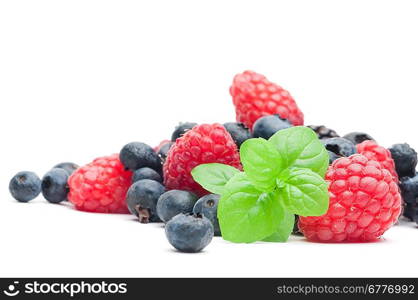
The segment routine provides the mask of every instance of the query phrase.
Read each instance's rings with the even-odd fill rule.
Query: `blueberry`
[[[214,235],[217,236],[221,236],[220,228],[219,223],[217,216],[217,212],[218,204],[220,197],[219,195],[215,194],[208,194],[199,199],[194,206],[193,211],[194,214],[201,214],[208,218],[211,222],[214,228]]]
[[[173,133],[172,134],[171,139],[174,143],[176,140],[176,139],[184,135],[184,134],[195,126],[197,125],[197,123],[189,122],[184,122],[186,123],[181,123],[177,126],[176,127]]]
[[[338,156],[348,157],[356,153],[356,148],[354,144],[350,141],[344,138],[338,137],[333,138],[325,139],[321,140],[325,147],[328,151],[332,152]]]
[[[161,158],[162,162],[165,162],[167,156],[169,151],[174,143],[175,142],[168,142],[161,146],[157,153]]]
[[[41,181],[39,177],[35,173],[27,171],[23,171],[16,174],[10,181],[9,186],[9,190],[12,196],[18,201],[23,202],[27,202],[35,198],[40,194],[41,190]]]
[[[163,194],[162,194],[158,200],[157,207],[157,212],[158,216],[162,221],[166,223],[175,216],[181,213],[187,214],[192,212],[194,205],[198,198],[196,195],[188,191],[176,190],[171,190]]]
[[[132,183],[134,183],[140,180],[144,179],[148,179],[157,181],[161,183],[162,183],[162,178],[158,172],[157,172],[153,169],[146,167],[144,167],[134,171],[133,174],[132,179]]]
[[[367,140],[374,140],[371,136],[366,133],[362,132],[354,132],[347,134],[342,137],[350,141],[354,144],[359,144]]]
[[[260,137],[266,139],[268,139],[278,131],[284,129],[292,127],[291,123],[287,120],[282,118],[278,115],[270,115],[268,116],[262,117],[260,118],[254,123],[253,128],[253,137],[257,138]]]
[[[139,221],[142,223],[156,222],[160,221],[157,215],[156,210],[156,206],[159,198],[165,191],[164,186],[160,183],[156,181],[148,179],[142,179],[132,184],[127,193],[126,201],[128,206],[129,211],[134,215],[138,217]]]
[[[58,168],[54,168],[47,172],[42,179],[42,185],[41,183],[42,191],[43,196],[46,200],[52,203],[59,203],[63,201],[67,200],[67,195],[69,191],[68,183],[67,182],[69,177],[68,173],[64,169]]]
[[[120,159],[124,166],[128,169],[133,171],[143,167],[148,167],[153,169],[157,171],[157,172],[161,172],[162,166],[161,158],[158,155],[150,146],[144,143],[138,142],[133,142],[124,146],[120,152]]]
[[[327,126],[321,125],[309,125],[307,127],[313,130],[317,135],[319,139],[323,139],[330,138],[339,137],[339,136],[335,130],[325,127]]]
[[[298,224],[299,222],[299,216],[297,215],[295,215],[295,219],[293,229],[292,234],[297,235],[303,235],[301,231],[300,232]]]
[[[418,174],[413,177],[405,177],[401,178],[399,186],[402,194],[402,197],[405,203],[413,205],[418,204],[417,200],[418,198]]]
[[[416,205],[408,204],[408,203],[404,206],[403,215],[403,216],[411,221],[416,221],[418,224],[418,212],[417,207]]]
[[[405,176],[412,177],[415,175],[415,171],[417,164],[417,154],[415,150],[408,145],[409,144],[403,143],[405,144],[395,144],[389,149],[393,158],[395,162],[396,170],[400,178]]]
[[[232,122],[228,122],[230,123],[226,123],[223,125],[227,131],[228,131],[238,148],[239,149],[242,143],[247,140],[251,138],[251,134],[248,128],[242,123]]]
[[[80,167],[76,164],[71,162],[64,162],[59,164],[58,164],[53,167],[53,168],[57,168],[64,169],[70,175],[76,170]]]
[[[174,217],[166,224],[165,228],[166,236],[171,245],[179,251],[192,253],[201,251],[204,248],[210,243],[214,235],[214,231],[212,223],[207,218],[202,215],[188,214],[189,215],[179,214]]]
[[[343,156],[338,155],[333,152],[328,150],[329,160],[329,164],[331,164],[336,160],[342,157]]]

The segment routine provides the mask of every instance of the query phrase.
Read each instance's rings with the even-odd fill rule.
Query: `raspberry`
[[[326,214],[318,217],[299,217],[299,228],[308,240],[320,242],[366,242],[376,240],[397,221],[401,210],[401,198],[397,184],[389,171],[378,162],[360,154],[356,154],[346,158],[341,158],[335,161],[329,168],[325,178],[329,184],[329,193],[330,197],[329,208]]]
[[[398,176],[396,172],[395,164],[391,154],[389,150],[383,147],[378,145],[375,141],[370,140],[366,140],[361,143],[356,145],[357,151],[358,153],[363,155],[370,159],[375,160],[382,164],[382,166],[388,170],[392,175],[395,181],[398,182]]]
[[[248,128],[252,129],[254,123],[261,117],[269,115],[278,114],[281,118],[289,120],[294,126],[303,125],[304,121],[304,115],[299,109],[296,103],[288,91],[277,85],[271,82],[264,76],[251,71],[246,71],[235,76],[230,91],[236,111],[236,118],[237,122],[244,123]]]
[[[175,144],[171,148],[169,152],[163,168],[165,184],[168,190],[172,189],[187,190],[195,193],[199,195],[204,195],[209,193],[193,180],[191,174],[192,169],[198,165],[206,163],[221,163],[230,165],[237,168],[241,169],[240,161],[238,151],[236,145],[231,136],[221,124],[203,124],[197,126],[185,133],[182,137],[177,139]]]
[[[76,209],[89,212],[108,213],[129,213],[125,200],[126,193],[131,184],[131,179],[132,173],[126,170],[120,161],[118,153],[110,156],[95,159],[93,162],[78,169],[71,175],[68,182],[70,189],[68,199],[75,205]]]

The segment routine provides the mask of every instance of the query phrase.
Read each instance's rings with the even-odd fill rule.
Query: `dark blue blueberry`
[[[416,205],[414,205],[406,203],[403,210],[403,216],[408,219],[408,220],[417,222],[418,224],[418,210]]]
[[[405,203],[413,205],[418,204],[418,175],[413,176],[415,177],[405,177],[401,178],[399,186],[402,194],[402,197]]]
[[[340,156],[334,153],[335,152],[328,151],[329,157],[329,163],[330,165],[336,160],[342,157],[343,156]]]
[[[54,166],[53,168],[57,168],[64,169],[70,175],[76,170],[80,167],[76,164],[71,162],[63,162],[65,163],[61,163]]]
[[[354,144],[350,141],[344,138],[339,137],[333,138],[332,138],[320,140],[328,151],[332,152],[338,156],[348,157],[356,153],[356,148]]]
[[[223,125],[227,131],[228,131],[238,148],[239,149],[242,143],[247,140],[251,138],[251,134],[248,128],[242,123],[232,122],[228,122],[230,123],[226,123]]]
[[[214,231],[212,223],[207,218],[202,215],[197,215],[191,214],[187,215],[183,214],[179,214],[174,217],[166,224],[165,229],[167,239],[173,247],[182,252],[187,252],[191,253],[198,252],[205,248],[211,241],[214,235]]]
[[[396,168],[396,173],[397,171],[399,177],[414,177],[417,164],[417,154],[415,150],[408,145],[409,144],[403,143],[405,144],[395,144],[389,149],[394,160]]]
[[[195,126],[197,125],[197,123],[189,122],[184,122],[186,123],[181,123],[177,126],[176,127],[173,133],[172,134],[171,139],[174,143],[176,140],[176,139],[184,135],[184,134]]]
[[[68,182],[69,174],[64,169],[58,168],[54,168],[47,172],[42,179],[42,185],[41,183],[42,191],[43,196],[46,200],[52,203],[59,203],[63,201],[67,200],[67,195],[69,191]]]
[[[335,130],[325,127],[327,126],[321,125],[310,125],[306,127],[313,129],[317,135],[319,139],[323,139],[330,138],[339,137]]]
[[[295,215],[295,220],[293,228],[292,234],[297,235],[303,235],[302,232],[300,232],[298,224],[299,222],[299,216],[297,215]]]
[[[138,142],[133,142],[124,146],[120,152],[120,159],[123,164],[125,168],[133,171],[144,167],[148,167],[153,169],[157,171],[157,172],[161,172],[162,167],[162,163],[161,159],[155,151],[148,145],[144,143]]]
[[[187,214],[192,212],[194,205],[198,198],[195,194],[187,191],[177,190],[170,190],[160,196],[157,205],[157,213],[159,217],[162,221],[166,223],[175,216],[181,213]]]
[[[374,140],[371,136],[366,133],[362,132],[354,132],[347,134],[342,137],[350,141],[354,144],[359,144],[367,140]]]
[[[161,183],[162,183],[162,178],[158,172],[157,172],[153,169],[146,167],[145,167],[134,171],[133,174],[132,179],[132,183],[134,183],[140,180],[144,179],[148,179],[157,181]]]
[[[35,198],[40,194],[41,190],[41,181],[39,177],[35,173],[27,171],[23,171],[16,174],[10,181],[9,186],[9,190],[12,196],[18,201],[23,202],[27,202]]]
[[[201,214],[208,218],[211,222],[214,228],[214,235],[217,236],[221,236],[220,228],[219,223],[217,216],[217,212],[218,204],[220,197],[219,195],[215,194],[208,194],[199,199],[196,203],[193,209],[193,213],[196,214]]]
[[[174,142],[168,142],[161,146],[157,153],[161,158],[164,163],[165,161],[169,151],[170,150],[172,145],[174,145]]]
[[[253,127],[253,131],[252,135],[256,138],[260,137],[266,139],[268,139],[273,135],[280,130],[292,127],[291,123],[287,120],[282,118],[281,119],[279,115],[271,115],[269,116],[261,117],[254,123]]]
[[[142,179],[132,184],[128,191],[126,200],[129,211],[134,215],[138,217],[139,221],[142,223],[156,222],[160,221],[157,214],[156,210],[156,206],[159,198],[165,191],[164,186],[160,183],[156,181],[148,179]]]

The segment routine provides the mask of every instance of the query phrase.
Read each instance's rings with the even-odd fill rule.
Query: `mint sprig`
[[[291,234],[294,223],[294,214],[305,216],[319,216],[327,212],[329,200],[327,185],[323,178],[327,169],[329,158],[326,150],[315,134],[310,128],[299,126],[279,131],[267,141],[261,138],[247,140],[241,145],[240,154],[244,172],[223,164],[201,164],[192,170],[193,179],[208,191],[221,195],[218,207],[218,217],[223,238],[228,241],[249,243],[257,241],[280,242],[285,242]]]
[[[199,183],[202,187],[211,192],[217,194],[223,194],[224,188],[230,179],[235,175],[241,171],[231,166],[223,164],[215,163],[211,163],[209,164],[205,164],[199,165],[194,168],[191,173],[195,181]]]
[[[279,131],[271,137],[270,136],[269,142],[273,145],[283,158],[282,163],[283,164],[282,168],[284,169],[294,167],[309,169],[323,177],[328,169],[329,161],[329,156],[327,151],[318,138],[315,132],[309,128],[305,127],[294,127]]]
[[[279,175],[281,170],[281,160],[280,153],[278,152],[273,144],[261,138],[250,139],[243,143],[240,149],[240,158],[245,172],[250,180],[258,190],[265,192],[269,192],[275,189],[276,185],[276,179]]]
[[[263,193],[256,189],[251,183],[245,173],[236,174],[226,185],[224,192],[221,197],[218,206],[218,217],[223,238],[233,242],[240,242],[251,243],[262,239],[270,235],[275,232],[279,225],[283,209],[279,204],[277,192]]]
[[[286,242],[288,239],[294,228],[295,220],[295,215],[285,209],[283,209],[279,224],[275,232],[271,235],[266,238],[263,239],[263,241],[270,242]]]
[[[329,199],[328,194],[328,188],[326,183],[322,177],[308,169],[294,168],[283,170],[278,179],[278,185],[282,186],[280,195],[281,201],[286,208],[293,213],[302,216],[319,216],[325,214],[328,208],[328,203]]]

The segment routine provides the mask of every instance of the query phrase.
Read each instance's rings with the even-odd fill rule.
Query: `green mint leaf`
[[[218,217],[223,238],[229,241],[239,243],[249,243],[261,240],[274,233],[278,228],[282,208],[278,200],[278,196],[277,191],[266,193],[262,193],[253,186],[245,173],[238,173],[226,185],[218,205]]]
[[[309,169],[323,177],[325,175],[329,162],[329,157],[327,151],[318,138],[315,132],[307,127],[299,126],[281,130],[274,134],[268,141],[273,144],[279,152],[282,159],[282,168],[284,169],[292,167],[305,168]]]
[[[316,173],[308,169],[291,168],[286,170],[281,173],[278,182],[280,200],[282,202],[286,209],[295,214],[303,216],[320,216],[326,213],[329,203],[328,186],[324,179]]]
[[[232,177],[240,172],[239,170],[231,166],[223,164],[215,163],[208,164],[202,164],[195,167],[191,172],[193,179],[198,183],[205,189],[212,193],[218,194],[222,194],[224,187],[227,183]]]
[[[280,155],[274,146],[266,140],[261,138],[248,139],[241,145],[240,152],[241,161],[245,172],[252,183],[256,188],[264,192],[270,192],[276,187],[276,180],[281,170],[281,160]]]
[[[291,234],[293,230],[295,222],[295,218],[294,214],[293,214],[287,210],[283,209],[283,214],[280,219],[281,220],[278,226],[277,231],[268,237],[264,239],[263,240],[263,241],[270,242],[286,242]]]

